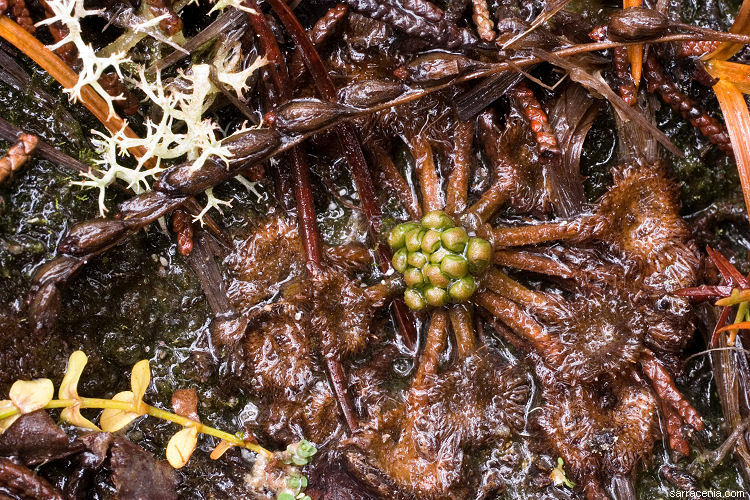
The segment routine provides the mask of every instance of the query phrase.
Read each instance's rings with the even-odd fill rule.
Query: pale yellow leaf
[[[108,408],[103,411],[100,417],[100,427],[106,432],[115,432],[121,429],[140,416],[138,413],[117,409],[110,409]],[[116,401],[133,403],[134,395],[131,391],[124,391],[115,395],[112,399]]]
[[[60,386],[58,393],[60,399],[78,399],[77,387],[81,374],[87,363],[88,357],[81,351],[75,351],[70,355],[65,374]]]
[[[16,413],[0,420],[0,434],[6,430],[12,423],[20,417],[20,413]],[[17,409],[11,400],[0,400],[0,413],[4,413],[10,409],[17,410]]]
[[[62,420],[78,427],[79,427],[96,431],[100,431],[101,429],[89,420],[82,416],[79,405],[77,403],[76,405],[63,409],[60,415],[61,420]]]
[[[54,386],[51,380],[45,378],[43,379],[36,379],[31,381],[17,380],[11,387],[9,393],[10,398],[13,403],[23,414],[28,413],[44,408],[52,399],[54,395]]]
[[[134,401],[136,412],[143,413],[143,397],[150,383],[151,378],[149,360],[141,360],[134,365],[131,374],[131,388],[134,395]]]
[[[187,463],[193,452],[197,444],[197,428],[193,426],[184,428],[176,433],[170,440],[167,446],[166,455],[168,461],[173,468],[181,468]]]

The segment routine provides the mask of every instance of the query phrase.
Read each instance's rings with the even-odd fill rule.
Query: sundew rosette
[[[428,213],[418,222],[407,222],[399,224],[392,229],[388,235],[388,244],[394,253],[392,260],[393,267],[404,276],[407,288],[404,294],[404,301],[412,310],[420,310],[430,307],[441,307],[451,302],[458,303],[467,301],[474,293],[477,287],[476,280],[487,268],[491,262],[492,248],[487,240],[469,235],[464,228],[457,226],[445,212],[437,210]]]

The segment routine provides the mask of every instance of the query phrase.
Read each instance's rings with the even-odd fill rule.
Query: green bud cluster
[[[451,302],[464,302],[472,296],[476,289],[476,280],[489,266],[492,256],[492,248],[489,242],[481,238],[470,237],[462,227],[456,226],[453,220],[444,211],[433,211],[426,214],[420,222],[407,222],[398,225],[391,230],[388,236],[388,243],[393,252],[392,266],[403,275],[407,286],[404,296],[405,303],[413,310],[421,310],[427,307],[439,307]]]
[[[313,444],[308,441],[303,439],[298,443],[288,446],[287,451],[291,453],[288,463],[298,466],[303,466],[308,464],[312,456],[317,453],[317,449]]]

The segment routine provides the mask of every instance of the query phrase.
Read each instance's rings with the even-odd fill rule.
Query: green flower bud
[[[299,491],[303,488],[301,479],[303,476],[296,475],[292,475],[287,478],[287,483],[286,483],[288,488],[295,491]]]
[[[313,444],[308,441],[303,439],[298,443],[297,452],[300,455],[306,457],[310,457],[317,453],[317,448]]]
[[[450,279],[441,271],[439,265],[429,264],[424,267],[422,271],[425,278],[427,278],[432,285],[438,287],[447,288],[450,283]]]
[[[408,255],[408,259],[407,261],[409,265],[418,268],[422,268],[428,261],[428,257],[423,253],[418,251],[416,252],[410,252]]]
[[[424,298],[421,293],[417,290],[412,288],[408,288],[404,294],[404,301],[409,308],[416,311],[422,310],[426,307],[426,303]]]
[[[435,307],[439,307],[443,306],[448,303],[449,295],[447,291],[443,288],[434,286],[431,286],[425,289],[424,294],[426,300],[429,305]]]
[[[282,492],[277,495],[277,500],[295,500],[295,499],[294,495],[288,492]]]
[[[405,237],[408,232],[414,229],[419,227],[418,224],[411,222],[399,224],[392,229],[389,234],[388,239],[388,243],[391,249],[395,251],[401,248],[405,245]]]
[[[468,264],[465,258],[459,255],[451,254],[444,257],[440,264],[440,270],[451,278],[458,279],[464,277],[468,271]]]
[[[425,234],[422,240],[421,247],[424,253],[429,254],[435,251],[440,247],[441,237],[441,233],[430,228]]]
[[[460,227],[453,227],[442,232],[441,236],[442,244],[448,249],[454,252],[462,253],[466,245],[469,240],[469,238],[465,230]]]
[[[441,229],[454,226],[453,220],[443,211],[438,210],[434,210],[424,215],[422,221],[422,226],[427,228],[436,229]]]
[[[404,279],[408,287],[416,287],[424,285],[424,278],[421,270],[417,268],[413,267],[409,267],[404,273]]]
[[[472,237],[468,242],[466,254],[469,264],[469,268],[472,273],[477,274],[486,270],[490,263],[492,258],[492,247],[488,241],[481,238]]]
[[[408,252],[406,248],[402,248],[395,252],[392,258],[392,264],[394,268],[398,272],[403,274],[407,268],[408,262]]]
[[[449,289],[449,293],[452,299],[457,302],[462,302],[468,300],[473,294],[476,289],[476,282],[472,276],[465,276],[454,283]]]
[[[309,461],[307,457],[303,457],[296,454],[292,456],[292,462],[293,464],[298,466],[302,466],[306,465]]]
[[[414,252],[420,249],[421,245],[422,239],[426,231],[418,228],[416,228],[406,233],[405,239],[405,243],[406,247],[410,252]]]
[[[430,256],[430,262],[437,264],[440,263],[445,256],[450,254],[450,251],[443,247],[438,248],[435,252],[433,252]]]

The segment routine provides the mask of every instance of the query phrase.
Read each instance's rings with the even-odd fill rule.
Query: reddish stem
[[[320,239],[317,229],[317,223],[309,174],[309,169],[300,146],[295,146],[290,151],[290,156],[294,194],[298,210],[298,220],[308,263],[318,267],[321,261]],[[262,50],[269,61],[268,70],[281,102],[287,101],[292,98],[286,64],[280,49],[257,4],[256,0],[246,0],[246,4],[258,13],[249,15],[250,21],[259,39]]]
[[[318,232],[309,174],[309,169],[300,146],[294,146],[290,152],[295,198],[297,203],[298,219],[305,248],[308,265],[315,270],[319,269],[321,258],[320,238]],[[286,101],[291,98],[290,85],[286,64],[274,37],[263,16],[256,0],[245,0],[244,4],[256,12],[249,15],[252,26],[260,40],[261,47],[270,63],[268,69],[281,101]],[[325,353],[326,365],[337,399],[350,431],[354,431],[359,427],[347,395],[344,375],[339,356],[332,353]]]
[[[389,250],[381,244],[379,237],[382,213],[376,199],[373,182],[365,158],[353,127],[348,123],[341,123],[334,126],[361,201],[361,206],[368,220],[369,232],[376,249],[375,256],[381,270],[386,273],[391,270]],[[320,57],[305,30],[286,4],[281,0],[269,0],[270,5],[283,24],[298,48],[321,96],[328,101],[337,102],[336,89]],[[394,312],[405,341],[410,349],[414,350],[416,343],[416,331],[413,318],[402,302],[396,301],[394,305]]]

